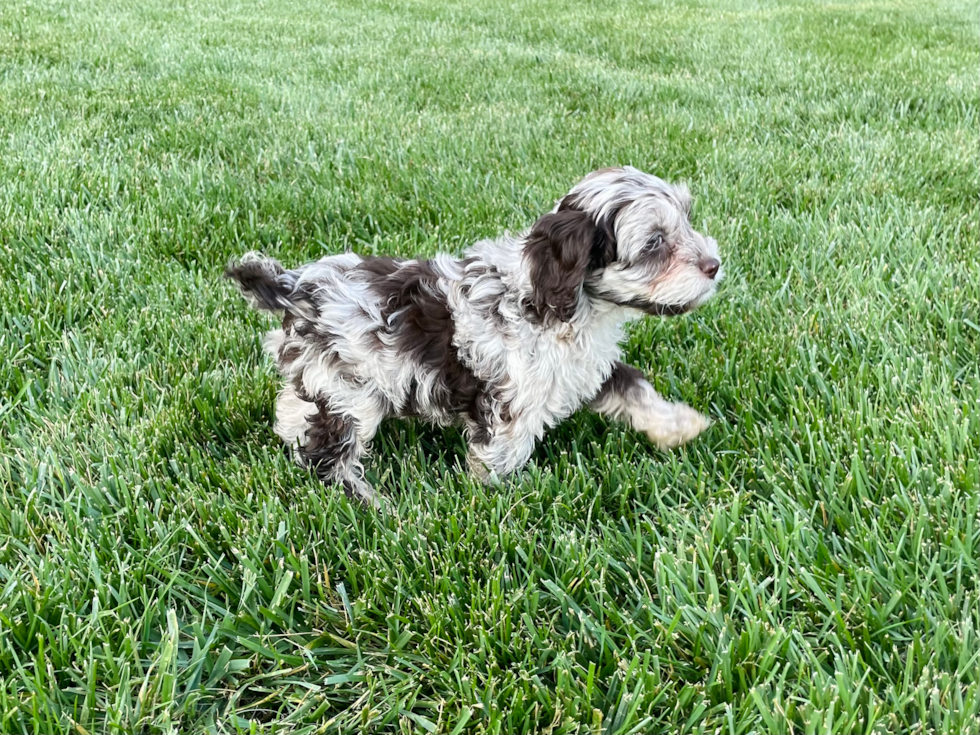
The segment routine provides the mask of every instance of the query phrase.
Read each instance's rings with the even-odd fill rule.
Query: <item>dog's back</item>
[[[244,294],[257,308],[284,313],[282,327],[269,333],[265,344],[290,388],[301,400],[326,395],[336,411],[358,416],[417,415],[444,426],[464,415],[476,414],[481,383],[460,363],[454,342],[455,326],[447,295],[463,277],[465,262],[443,257],[429,261],[406,260],[384,257],[362,258],[350,253],[329,257],[289,271],[274,260],[251,255],[227,267],[226,276],[238,282]]]

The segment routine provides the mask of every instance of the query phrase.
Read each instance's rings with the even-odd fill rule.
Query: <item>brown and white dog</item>
[[[439,425],[462,424],[467,435],[469,468],[481,478],[508,475],[524,465],[542,433],[585,405],[642,431],[660,448],[674,447],[695,437],[709,425],[706,418],[688,406],[663,400],[637,369],[619,362],[623,323],[647,314],[674,316],[698,307],[714,293],[722,275],[717,243],[691,228],[689,191],[630,167],[599,170],[582,179],[558,205],[523,234],[478,242],[459,259],[442,254],[425,261],[340,254],[289,270],[263,256],[251,253],[225,270],[257,308],[283,313],[282,327],[268,333],[265,343],[285,381],[276,406],[275,432],[293,448],[297,462],[314,470],[325,483],[340,483],[349,497],[376,504],[377,496],[364,477],[362,459],[382,421],[390,416],[417,416]]]

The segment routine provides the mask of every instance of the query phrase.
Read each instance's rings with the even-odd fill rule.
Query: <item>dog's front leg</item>
[[[644,377],[642,371],[617,361],[612,373],[590,404],[592,410],[614,419],[626,422],[636,429],[644,432],[652,443],[663,449],[676,447],[694,438],[710,425],[708,418],[684,404],[668,402],[661,397]]]
[[[532,427],[523,426],[519,423],[509,423],[496,427],[487,435],[470,437],[467,456],[467,462],[470,472],[484,483],[490,482],[493,478],[501,479],[518,470],[525,465],[534,449],[537,437]]]

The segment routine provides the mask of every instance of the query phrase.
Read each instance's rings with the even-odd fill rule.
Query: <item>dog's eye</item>
[[[666,254],[667,250],[667,243],[663,231],[655,231],[650,237],[647,244],[648,251],[652,254],[659,255]]]

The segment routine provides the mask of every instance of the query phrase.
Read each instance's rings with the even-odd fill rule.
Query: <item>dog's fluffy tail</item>
[[[243,294],[255,308],[271,311],[296,311],[298,305],[295,290],[297,279],[296,272],[285,270],[280,263],[257,252],[251,252],[243,256],[241,260],[229,263],[224,272],[225,277],[237,282]]]

